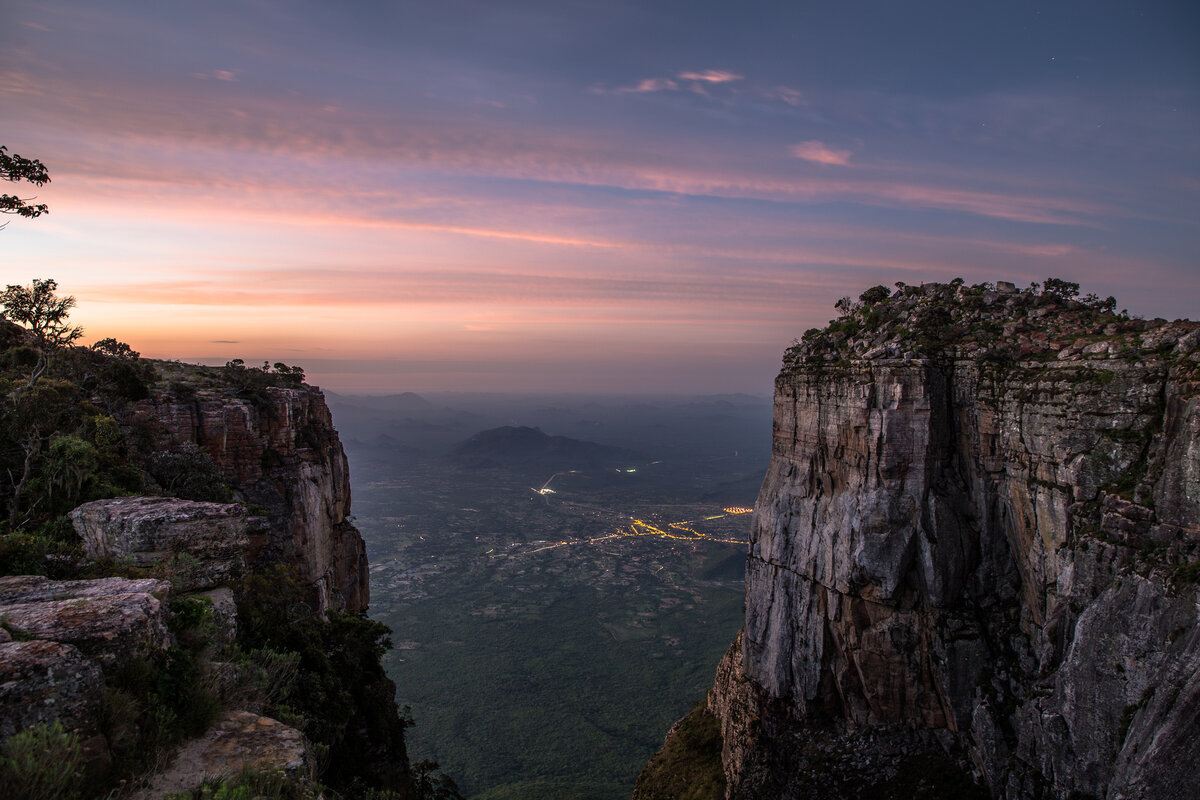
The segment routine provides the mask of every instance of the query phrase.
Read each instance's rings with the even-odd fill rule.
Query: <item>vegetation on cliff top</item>
[[[1195,350],[1198,323],[1158,319],[1147,321],[1116,310],[1116,298],[1080,294],[1080,285],[1053,277],[1022,290],[1007,282],[967,285],[960,277],[948,283],[930,283],[912,287],[898,281],[895,292],[882,285],[865,290],[857,301],[845,296],[834,305],[841,314],[826,327],[810,329],[784,353],[784,368],[843,363],[853,359],[974,359],[1001,364],[1100,353],[1134,359],[1145,353],[1169,354],[1183,338],[1190,336],[1179,351]]]
[[[719,800],[725,796],[726,783],[721,760],[722,741],[719,721],[704,703],[698,703],[694,709],[668,732],[664,746],[649,762],[639,777],[633,793],[634,800]]]

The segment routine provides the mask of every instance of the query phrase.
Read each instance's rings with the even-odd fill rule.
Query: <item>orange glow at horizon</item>
[[[763,60],[730,42],[729,63],[715,63],[687,37],[656,44],[635,64],[616,45],[604,56],[581,38],[580,59],[560,58],[587,7],[545,5],[515,16],[502,3],[482,16],[499,27],[458,19],[447,29],[438,3],[411,14],[412,27],[376,28],[365,21],[385,5],[265,15],[249,8],[233,30],[223,9],[199,5],[184,16],[170,4],[140,10],[66,1],[17,4],[0,74],[0,98],[12,117],[2,145],[45,162],[54,181],[33,193],[52,210],[44,219],[16,221],[0,234],[0,284],[52,277],[79,302],[74,317],[90,342],[110,335],[155,358],[297,362],[336,388],[539,387],[767,393],[789,341],[834,317],[833,302],[877,284],[950,280],[1027,282],[1060,275],[1145,315],[1181,316],[1200,289],[1193,248],[1200,183],[1186,171],[1196,152],[1190,85],[1177,86],[1127,80],[1146,58],[1130,59],[1105,96],[1058,76],[998,75],[950,87],[925,55],[904,68],[927,83],[901,92],[880,87],[863,64],[892,67],[891,39],[840,39],[806,49],[773,40]],[[545,36],[531,34],[526,14],[545,15],[565,38],[548,50]],[[703,19],[724,30],[724,13],[697,10],[680,27]],[[813,56],[839,69],[810,69]],[[1102,24],[1100,14],[1070,26]]]

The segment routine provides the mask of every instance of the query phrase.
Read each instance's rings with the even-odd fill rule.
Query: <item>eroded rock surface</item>
[[[107,760],[107,745],[101,735],[100,708],[105,676],[114,674],[129,662],[170,644],[163,603],[170,584],[153,579],[131,580],[117,578],[77,581],[57,581],[38,576],[0,577],[0,741],[33,725],[59,720],[65,729],[78,735],[86,760]]]
[[[162,601],[171,587],[166,582],[151,579],[135,580],[112,578],[84,581],[57,581],[31,576],[0,577],[0,622],[16,638],[34,639],[68,644],[109,671],[132,659],[153,649],[166,647],[169,641]]]
[[[185,744],[176,754],[168,768],[145,779],[145,787],[131,795],[136,800],[157,800],[169,794],[193,790],[207,779],[236,776],[244,767],[272,768],[301,780],[313,778],[314,763],[303,734],[298,730],[270,718],[243,711],[228,711],[204,735]]]
[[[72,645],[42,640],[0,642],[0,741],[33,725],[61,720],[67,730],[93,734],[98,728],[99,687],[102,681],[102,672],[98,663],[84,656]]]
[[[70,515],[74,528],[80,536],[89,559],[127,560],[140,567],[170,565],[171,583],[176,592],[209,589],[230,583],[233,579],[265,544],[267,525],[265,518],[251,516],[243,505],[196,502],[164,497],[124,497],[96,501],[77,507]]]
[[[1197,323],[1129,320],[1094,313],[1083,304],[995,290],[969,295],[954,286],[907,287],[895,319],[917,328],[936,314],[946,343],[924,353],[886,328],[861,333],[872,311],[793,348],[776,383],[772,460],[758,500],[747,568],[747,612],[742,644],[725,657],[708,704],[721,721],[730,798],[818,797],[794,780],[796,749],[784,740],[820,728],[840,737],[911,729],[911,756],[940,746],[998,797],[1169,799],[1194,797],[1200,782],[1200,666],[1197,575],[1200,571],[1200,330]],[[864,744],[861,757],[881,763],[886,747]]]

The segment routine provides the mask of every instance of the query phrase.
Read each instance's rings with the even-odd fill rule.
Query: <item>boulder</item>
[[[128,497],[100,500],[82,505],[71,512],[72,523],[82,539],[87,556],[92,559],[131,560],[135,565],[145,567],[166,565],[175,591],[203,590],[229,583],[244,566],[256,543],[260,546],[267,529],[267,520],[251,515],[243,505],[188,501],[164,497]]]
[[[102,678],[100,666],[71,645],[51,641],[32,640],[0,642],[0,741],[33,725],[60,720],[65,728],[86,735],[98,729],[97,716]]]
[[[202,736],[187,743],[179,751],[168,768],[146,779],[144,788],[132,795],[132,800],[156,800],[169,794],[191,790],[207,779],[234,776],[245,767],[272,768],[301,780],[313,778],[314,763],[306,741],[300,731],[273,719],[242,711],[228,711]]]
[[[56,581],[34,576],[0,577],[0,623],[17,639],[32,639],[69,644],[110,672],[132,659],[153,649],[167,647],[170,638],[161,601],[170,588],[166,582],[149,579],[135,580],[112,578],[84,581]]]

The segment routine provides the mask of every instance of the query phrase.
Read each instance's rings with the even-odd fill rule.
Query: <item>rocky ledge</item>
[[[208,779],[236,776],[244,767],[275,770],[299,782],[307,782],[315,777],[315,761],[302,732],[275,720],[244,711],[227,711],[203,735],[189,742],[176,753],[168,766],[147,781],[148,785],[131,795],[131,800],[158,800],[171,794],[191,791]]]
[[[91,502],[74,509],[69,516],[82,541],[86,556],[93,561],[111,560],[142,568],[161,567],[165,573],[169,572],[173,589],[177,592],[208,589],[231,584],[264,547],[268,531],[267,521],[261,517],[251,516],[244,505],[198,502],[166,497],[126,497]]]

